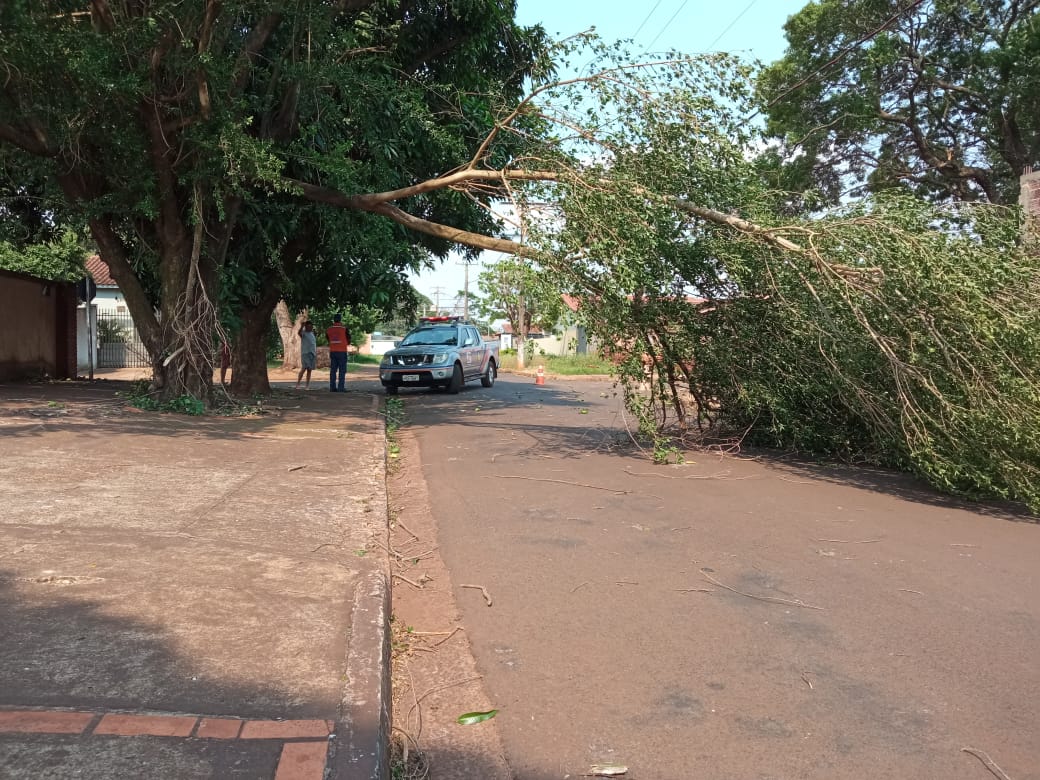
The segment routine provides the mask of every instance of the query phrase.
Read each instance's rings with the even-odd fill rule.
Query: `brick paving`
[[[0,710],[0,734],[77,735],[90,739],[138,737],[158,737],[203,740],[276,740],[283,743],[274,770],[275,780],[321,780],[325,773],[330,735],[334,735],[335,724],[328,720],[259,720],[159,714],[103,713],[80,711],[26,709],[22,710]]]

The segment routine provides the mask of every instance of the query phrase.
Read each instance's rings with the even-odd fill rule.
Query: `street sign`
[[[80,302],[89,303],[96,295],[96,284],[93,279],[89,277],[85,277],[77,283],[77,294]]]

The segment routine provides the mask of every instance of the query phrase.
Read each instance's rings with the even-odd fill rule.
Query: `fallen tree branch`
[[[709,581],[718,586],[742,596],[756,600],[772,603],[782,604],[804,608],[823,611],[825,608],[818,606],[807,604],[800,600],[792,600],[768,596],[761,596],[744,592],[731,587],[722,583],[707,573],[702,571],[702,576]]]
[[[394,573],[392,577],[403,581],[419,590],[424,589],[425,583],[431,580],[425,573],[419,579],[419,583],[416,582],[402,575]]]
[[[836,543],[859,544],[875,543],[882,541],[882,538],[871,538],[873,539],[857,540],[829,539],[814,539],[813,541],[820,543]]]
[[[972,755],[982,762],[985,767],[995,776],[1003,780],[1011,780],[1009,776],[991,759],[987,753],[978,749],[970,747],[966,747],[961,750]]]
[[[461,588],[477,589],[481,591],[488,607],[492,607],[492,600],[487,590],[484,586],[479,585],[465,584],[459,584]]]
[[[419,540],[417,539],[421,538],[408,528],[404,523],[398,520],[394,523],[412,536],[415,540]]]
[[[625,490],[619,490],[612,488],[564,480],[548,478],[528,477],[516,475],[502,475],[496,474],[495,477],[506,479],[515,479],[531,481],[545,482],[575,486],[606,491],[619,495],[626,495],[631,493],[631,491]]]

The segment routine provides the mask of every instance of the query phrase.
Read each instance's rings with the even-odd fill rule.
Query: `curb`
[[[390,555],[380,555],[369,558],[372,562],[356,587],[350,623],[351,631],[345,667],[346,679],[340,706],[339,733],[343,735],[327,768],[326,777],[342,780],[390,780],[390,752],[392,721],[391,633],[390,620],[392,615]],[[383,516],[379,534],[384,549],[389,549],[389,512],[387,508],[385,429],[380,425],[379,434],[377,479],[381,493]],[[372,394],[372,410],[377,411],[382,397]]]
[[[347,679],[341,706],[339,730],[343,737],[330,764],[333,778],[376,780],[390,780],[391,695],[389,618],[391,614],[389,579],[384,571],[372,571],[356,589],[352,622],[352,634],[348,650],[346,669]]]

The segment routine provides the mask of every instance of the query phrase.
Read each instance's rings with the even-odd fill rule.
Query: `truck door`
[[[480,342],[479,335],[474,327],[467,327],[463,328],[461,354],[464,367],[464,372],[467,377],[472,376],[479,373],[480,369],[481,351],[479,347]]]

